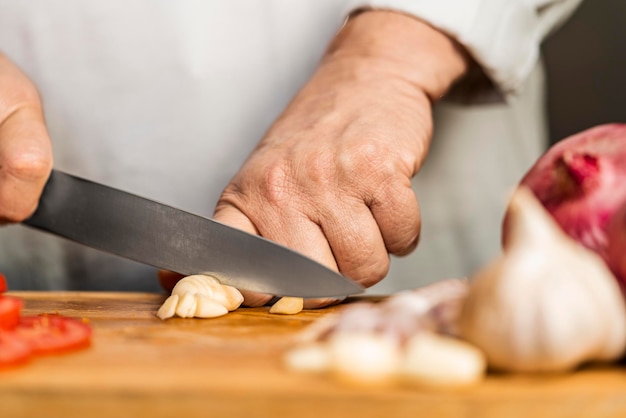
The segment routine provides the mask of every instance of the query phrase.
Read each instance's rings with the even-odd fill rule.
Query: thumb
[[[27,77],[13,64],[4,55],[0,54],[0,223],[15,222],[22,221],[33,213],[37,206],[39,198],[52,168],[52,148],[44,120],[40,98],[35,87]]]

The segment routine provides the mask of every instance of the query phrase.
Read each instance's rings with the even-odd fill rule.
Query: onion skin
[[[608,264],[615,276],[619,278],[619,283],[621,286],[622,291],[626,296],[626,204],[625,202],[616,213],[609,224],[608,235]]]
[[[529,187],[548,211],[567,234],[575,240],[598,254],[612,267],[619,264],[625,267],[613,270],[623,287],[626,282],[626,259],[619,263],[609,261],[609,252],[615,253],[617,249],[609,250],[608,228],[618,209],[626,202],[626,124],[605,124],[581,132],[561,140],[551,147],[531,168],[522,179],[520,184]],[[507,229],[506,220],[503,230],[503,240],[506,247]]]

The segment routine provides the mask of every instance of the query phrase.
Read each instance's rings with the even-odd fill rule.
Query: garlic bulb
[[[532,193],[524,187],[520,187],[513,195],[507,214],[507,241],[502,255],[472,278],[469,293],[463,305],[458,325],[462,336],[483,350],[491,367],[511,371],[565,371],[586,362],[612,360],[620,357],[626,349],[626,310],[624,300],[616,281],[600,257],[565,235]]]
[[[182,318],[192,317],[209,318],[221,316],[238,308],[243,301],[243,296],[237,289],[226,285],[222,285],[215,277],[206,275],[191,275],[182,279],[174,286],[171,296],[167,298],[158,311],[157,316],[162,319],[166,319],[176,315]]]

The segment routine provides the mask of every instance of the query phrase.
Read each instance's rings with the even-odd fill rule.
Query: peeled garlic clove
[[[424,332],[411,337],[406,343],[402,367],[402,375],[409,381],[429,386],[446,387],[455,387],[475,384],[482,380],[486,372],[486,360],[484,354],[477,348],[465,342],[452,337],[444,336],[428,332]]]
[[[328,370],[330,363],[330,351],[325,343],[314,343],[295,347],[291,349],[286,353],[284,361],[287,367],[291,370],[299,372],[320,373]]]
[[[191,275],[185,277],[179,281],[177,283],[172,290],[172,294],[199,293],[210,295],[221,285],[215,277],[206,275]]]
[[[565,235],[530,191],[522,187],[512,197],[507,216],[508,237],[504,254],[473,277],[468,296],[464,303],[459,321],[461,335],[484,351],[491,366],[498,369],[513,371],[561,371],[574,368],[582,363],[595,360],[612,360],[620,357],[626,349],[626,310],[623,297],[615,279],[601,258]]]
[[[285,315],[293,314],[297,314],[303,310],[303,298],[297,297],[282,297],[275,303],[271,306],[269,312],[275,314],[287,314]]]
[[[180,296],[176,309],[176,314],[182,318],[193,317],[195,314],[197,302],[194,294],[190,293],[186,293]]]
[[[390,383],[397,372],[400,360],[400,353],[398,345],[391,339],[380,335],[368,333],[339,333],[331,337],[328,342],[330,357],[330,371],[339,379],[348,383],[360,385],[377,385]]]
[[[207,275],[192,275],[184,278],[179,281],[172,290],[172,294],[177,294],[182,295],[187,293],[196,294],[201,294],[207,296],[216,301],[226,306],[230,305],[226,292],[217,278]]]
[[[159,318],[164,320],[172,317],[176,314],[176,310],[178,303],[179,299],[179,295],[170,295],[165,301],[156,313]]]
[[[218,302],[204,295],[197,294],[194,296],[196,303],[195,311],[193,316],[200,318],[211,318],[221,316],[227,314],[228,310],[225,306]]]
[[[239,290],[231,286],[226,285],[222,285],[222,288],[226,297],[227,302],[225,306],[229,311],[233,311],[240,307],[244,300],[243,296]]]

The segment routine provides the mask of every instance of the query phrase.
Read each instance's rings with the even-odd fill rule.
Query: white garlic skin
[[[469,293],[463,305],[459,321],[460,332],[462,337],[484,350],[491,368],[508,371],[531,372],[554,372],[570,370],[586,362],[615,360],[623,354],[626,348],[626,310],[624,299],[615,279],[599,256],[566,236],[531,192],[523,187],[515,192],[509,207],[509,239],[502,255],[472,278]]]

